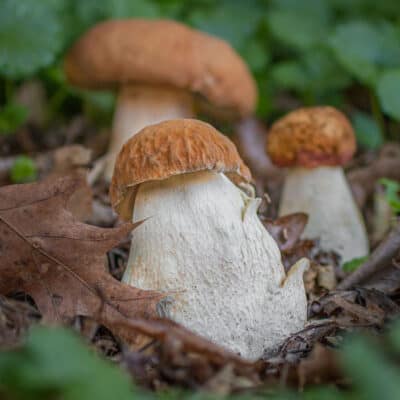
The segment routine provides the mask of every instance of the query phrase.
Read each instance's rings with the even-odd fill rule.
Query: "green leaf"
[[[362,20],[358,20],[345,23],[338,26],[329,41],[331,47],[335,53],[338,60],[347,70],[360,80],[370,86],[374,84],[376,81],[380,67],[388,67],[400,65],[400,33],[398,29],[388,23],[373,24]]]
[[[309,390],[305,392],[303,397],[302,400],[344,400],[348,398],[335,387],[325,386],[323,387],[313,387],[309,388]]]
[[[311,50],[303,53],[301,57],[297,58],[296,61],[286,61],[276,64],[271,71],[272,79],[280,86],[286,89],[292,89],[305,96],[310,95],[314,98],[315,102],[319,102],[328,93],[342,89],[350,83],[350,78],[346,72],[333,60],[329,51],[321,49],[319,50]]]
[[[56,55],[60,52],[63,42],[61,32],[61,21],[54,7],[50,6],[47,1],[27,0],[1,0],[0,27],[0,74],[12,78],[20,78],[29,76],[36,72],[38,69],[51,64],[55,59]]]
[[[107,2],[109,7],[108,16],[110,18],[121,18],[140,17],[153,18],[160,17],[160,10],[158,6],[149,0],[110,0]]]
[[[64,40],[65,48],[69,47],[76,40],[87,30],[96,23],[106,18],[106,6],[109,2],[100,2],[96,0],[87,0],[83,1],[73,0],[66,2],[61,2],[63,6],[59,13]]]
[[[391,324],[390,330],[388,332],[388,338],[391,345],[394,351],[399,354],[400,352],[400,320],[397,320]]]
[[[377,84],[377,92],[380,103],[382,107],[383,111],[396,120],[400,120],[400,68],[395,70],[390,70],[383,73],[380,77]]]
[[[341,357],[345,371],[352,380],[355,391],[358,395],[353,398],[365,400],[388,399],[395,399],[400,398],[400,370],[387,359],[382,351],[381,347],[370,339],[361,336],[353,338],[346,343],[341,354]]]
[[[348,273],[353,272],[358,269],[358,267],[362,265],[368,258],[367,256],[363,256],[365,257],[356,258],[344,263],[342,267],[343,271]]]
[[[23,183],[35,181],[37,178],[37,168],[35,162],[30,158],[26,156],[19,156],[14,162],[10,172],[10,178],[13,183]]]
[[[98,357],[71,332],[59,328],[55,329],[40,327],[35,327],[31,332],[26,343],[20,350],[0,353],[0,367],[1,385],[5,388],[6,392],[24,399],[54,398],[61,398],[65,400],[107,400],[111,399],[130,400],[137,398],[128,377],[121,370]]]
[[[384,141],[383,135],[377,122],[369,115],[365,113],[361,112],[355,112],[352,117],[352,123],[354,127],[357,141],[360,146],[366,149],[377,149],[381,147]]]
[[[8,103],[4,107],[0,109],[0,135],[6,135],[14,133],[18,128],[24,124],[28,116],[28,110],[23,106],[18,104],[12,103]]]
[[[231,45],[237,49],[244,48],[247,43],[247,39],[254,34],[261,19],[261,14],[256,2],[251,0],[248,0],[244,8],[243,3],[236,1],[228,1],[224,0],[211,8],[194,10],[188,17],[188,22],[196,28],[226,40],[231,43]]]
[[[248,43],[244,48],[240,50],[241,55],[247,63],[250,68],[253,72],[263,71],[266,66],[270,60],[269,54],[267,50],[265,45],[255,38],[248,42]]]
[[[81,96],[84,102],[84,108],[85,114],[98,124],[110,125],[112,119],[112,115],[115,107],[115,93],[111,92],[95,91],[96,92],[79,90],[76,92]]]
[[[379,179],[379,183],[383,185],[385,190],[385,196],[387,201],[391,207],[394,213],[400,213],[400,183],[397,182],[386,178]]]
[[[307,88],[308,79],[305,75],[304,69],[300,62],[296,61],[283,61],[283,62],[275,64],[271,72],[272,79],[281,87],[285,89],[292,89],[302,91]]]
[[[329,33],[331,20],[330,10],[326,1],[312,0],[304,0],[296,5],[296,2],[277,2],[266,17],[267,22],[272,33],[277,39],[286,44],[300,50],[304,50],[324,41]]]

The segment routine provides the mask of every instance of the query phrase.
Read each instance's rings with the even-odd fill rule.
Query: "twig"
[[[375,273],[381,270],[391,263],[392,259],[400,249],[400,220],[398,220],[395,226],[387,236],[372,253],[367,261],[361,265],[358,269],[345,279],[338,285],[338,289],[348,289],[355,285],[359,284]]]
[[[392,143],[387,143],[381,150],[378,158],[367,165],[350,171],[347,176],[359,207],[363,208],[368,198],[374,190],[377,180],[385,177],[391,179],[400,180],[400,145]]]

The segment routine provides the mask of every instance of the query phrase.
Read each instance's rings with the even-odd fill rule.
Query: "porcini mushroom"
[[[145,128],[125,143],[117,159],[110,190],[113,207],[124,218],[144,222],[134,230],[128,263],[123,279],[127,283],[140,288],[150,288],[171,293],[174,300],[168,311],[168,316],[192,330],[248,358],[260,357],[265,348],[271,349],[292,333],[303,328],[306,321],[306,298],[302,277],[309,260],[301,259],[286,275],[277,245],[259,220],[256,212],[261,199],[250,198],[232,182],[248,182],[251,178],[249,170],[240,158],[232,142],[208,124],[196,120],[184,119],[167,121]]]
[[[130,19],[102,22],[91,29],[72,47],[65,60],[64,66],[67,78],[71,84],[84,88],[95,89],[118,87],[118,96],[113,125],[113,130],[105,174],[106,179],[111,179],[116,157],[124,142],[145,126],[165,120],[179,118],[189,118],[195,115],[195,105],[211,103],[214,109],[238,116],[247,115],[253,111],[256,103],[256,86],[245,64],[236,52],[224,41],[192,29],[174,21]],[[197,103],[197,99],[204,100]]]
[[[267,138],[267,151],[272,160],[276,165],[289,168],[284,184],[279,211],[279,215],[284,215],[296,212],[304,212],[309,214],[309,221],[303,233],[303,237],[310,238],[320,238],[320,246],[326,250],[335,250],[342,258],[343,262],[368,255],[369,246],[365,226],[359,210],[355,202],[343,171],[342,166],[352,158],[356,148],[354,133],[351,124],[344,115],[333,107],[311,107],[295,110],[273,124]]]

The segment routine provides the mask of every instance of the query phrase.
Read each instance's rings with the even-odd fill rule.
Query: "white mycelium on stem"
[[[274,347],[290,334],[304,327],[306,319],[306,299],[302,276],[309,262],[301,259],[286,276],[277,245],[260,222],[256,213],[260,200],[248,197],[221,173],[205,171],[179,175],[160,181],[154,181],[141,184],[136,195],[133,216],[134,222],[146,219],[133,233],[129,262],[124,277],[125,282],[144,289],[153,289],[173,293],[174,302],[168,311],[171,318],[198,333],[221,345],[252,359],[260,357],[265,349]]]

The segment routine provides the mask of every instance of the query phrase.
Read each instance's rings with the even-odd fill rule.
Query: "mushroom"
[[[273,124],[267,138],[267,151],[273,162],[278,166],[290,168],[285,179],[279,210],[279,215],[284,215],[296,212],[304,212],[309,214],[309,220],[302,237],[311,238],[320,238],[321,249],[334,250],[341,256],[343,262],[368,255],[369,246],[365,226],[360,212],[354,200],[343,170],[342,166],[351,159],[356,149],[356,144],[353,130],[350,123],[344,115],[333,107],[312,107],[295,110]]]
[[[302,276],[309,260],[301,259],[286,275],[277,245],[258,218],[257,209],[261,200],[249,197],[232,182],[250,182],[251,176],[232,142],[208,124],[197,120],[184,119],[167,121],[146,127],[126,142],[118,156],[111,184],[110,193],[113,206],[122,218],[144,222],[133,231],[130,254],[123,281],[137,287],[169,292],[174,300],[167,308],[167,316],[215,342],[252,359],[261,356],[264,349],[272,349],[290,334],[305,327],[307,305]]]
[[[130,19],[132,20],[114,20],[100,23],[88,31],[72,48],[66,56],[64,67],[68,79],[71,84],[84,88],[95,89],[118,87],[117,107],[114,114],[113,129],[105,174],[106,179],[111,179],[116,157],[124,142],[147,125],[170,119],[194,117],[197,106],[205,106],[207,112],[216,109],[221,115],[226,114],[238,116],[248,115],[254,110],[257,94],[255,84],[245,64],[236,52],[224,41],[192,29],[174,21]]]

